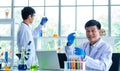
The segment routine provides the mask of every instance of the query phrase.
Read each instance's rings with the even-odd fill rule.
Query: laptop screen
[[[37,56],[38,60],[39,68],[42,69],[50,69],[48,70],[54,69],[52,70],[56,69],[60,69],[60,67],[57,53],[56,51],[36,51]]]

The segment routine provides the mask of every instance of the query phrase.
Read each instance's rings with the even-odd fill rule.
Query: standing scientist
[[[86,36],[88,40],[88,41],[84,43],[78,47],[75,47],[73,44],[75,38],[75,34],[77,33],[72,33],[68,35],[67,40],[68,40],[67,44],[65,48],[66,54],[67,56],[71,55],[75,55],[74,54],[82,57],[84,60],[86,64],[85,63],[86,70],[90,70],[101,71],[108,71],[110,68],[112,64],[112,47],[111,47],[105,42],[104,42],[100,36],[101,25],[98,21],[94,20],[90,20],[85,24]]]
[[[35,10],[31,7],[27,6],[29,7],[24,7],[21,12],[22,18],[23,20],[19,28],[19,30],[17,34],[17,42],[19,54],[23,48],[24,50],[25,48],[25,51],[28,53],[24,55],[27,56],[25,58],[25,62],[28,68],[32,65],[37,63],[35,59],[36,59],[35,48],[35,46],[33,38],[34,36],[38,35],[38,33],[42,30],[42,26],[48,21],[47,17],[43,17],[41,20],[40,24],[32,31],[30,28],[30,26],[32,23],[34,19],[35,14]],[[28,46],[29,43],[29,48],[28,49],[30,50],[26,50],[27,45]]]

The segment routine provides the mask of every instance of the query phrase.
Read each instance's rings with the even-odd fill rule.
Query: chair
[[[64,61],[67,61],[67,58],[65,53],[58,53],[58,55],[60,67],[61,68],[63,69],[64,67]]]
[[[120,53],[113,53],[112,58],[113,63],[110,69],[108,70],[111,71],[120,71]]]

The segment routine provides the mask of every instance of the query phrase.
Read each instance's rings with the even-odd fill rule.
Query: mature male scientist
[[[110,69],[112,62],[112,47],[111,47],[105,42],[104,42],[100,36],[101,25],[98,21],[94,20],[90,20],[85,24],[86,36],[88,40],[88,41],[84,43],[78,47],[75,47],[73,44],[75,36],[76,33],[72,33],[68,35],[67,39],[67,41],[68,39],[67,44],[65,48],[66,54],[68,56],[75,54],[82,57],[83,58],[84,58],[86,70],[101,71],[108,71]]]

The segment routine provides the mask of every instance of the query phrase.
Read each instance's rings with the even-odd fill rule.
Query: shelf
[[[12,41],[11,42],[9,45],[9,43],[7,44],[6,45],[5,43],[6,47],[6,48],[3,48],[3,51],[7,50],[5,49],[9,48],[9,47],[10,44],[10,47],[10,48],[12,51],[12,53],[10,57],[9,58],[10,66],[13,66],[14,58],[14,19],[8,19],[10,18],[6,19],[0,19],[0,24],[5,25],[3,24],[10,24],[11,30],[10,28],[11,34],[10,36],[3,36],[5,35],[0,36],[0,41]],[[0,46],[3,47],[5,46],[3,45],[1,45]],[[0,27],[2,27],[1,25]],[[8,26],[9,26],[10,25],[8,25]],[[4,32],[4,31],[3,30],[3,32]],[[3,42],[1,42],[1,43],[2,43]],[[7,46],[8,45],[8,46],[7,48]]]
[[[9,37],[5,36],[7,37],[3,36],[0,36],[0,40],[12,40],[12,37]]]
[[[0,24],[11,24],[12,21],[13,23],[13,19],[0,19]]]

